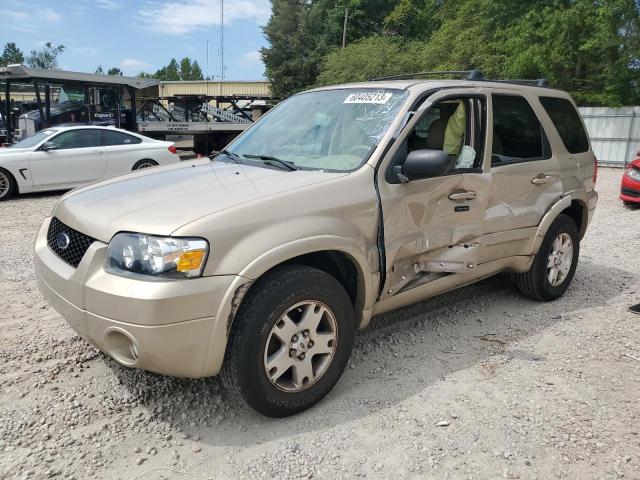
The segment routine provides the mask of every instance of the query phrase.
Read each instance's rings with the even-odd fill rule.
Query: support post
[[[12,126],[11,109],[10,86],[11,81],[7,80],[5,84],[5,106],[6,138],[6,143],[12,143],[12,137],[13,133]]]
[[[45,83],[45,115],[46,119],[45,126],[47,128],[51,126],[51,108],[50,87],[49,83]]]
[[[137,116],[136,93],[136,89],[132,87],[129,87],[130,100],[131,104],[132,117],[131,128],[133,132],[137,132]],[[143,114],[144,117],[144,111]]]
[[[41,124],[45,127],[45,120],[43,107],[40,94],[38,81],[34,80],[33,83],[35,91],[36,98],[38,106],[39,115],[40,115]]]

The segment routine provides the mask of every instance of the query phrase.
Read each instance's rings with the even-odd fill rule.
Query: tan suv
[[[347,364],[356,329],[362,329],[377,315],[474,282],[500,272],[510,272],[523,294],[541,301],[555,300],[565,292],[574,276],[581,240],[596,206],[596,160],[573,102],[567,92],[506,81],[408,79],[378,81],[322,88],[295,95],[278,105],[213,159],[133,173],[78,189],[63,196],[40,229],[35,244],[35,267],[42,293],[79,334],[122,365],[176,376],[203,377],[220,373],[230,392],[266,416],[285,416],[299,412],[318,402],[335,385]]]

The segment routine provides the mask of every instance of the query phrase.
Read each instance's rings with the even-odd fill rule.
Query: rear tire
[[[241,305],[230,333],[221,378],[227,389],[236,399],[264,415],[272,417],[285,417],[306,410],[321,400],[334,386],[342,374],[350,356],[355,328],[354,310],[349,297],[342,285],[332,276],[320,270],[300,265],[289,265],[278,268],[256,282]]]
[[[6,200],[11,197],[16,193],[17,189],[17,185],[15,180],[11,173],[1,168],[0,169],[0,201]]]
[[[140,160],[133,165],[132,171],[134,171],[153,167],[158,165],[159,164],[155,161],[150,159],[142,159],[144,160]]]
[[[523,295],[538,301],[551,301],[560,297],[565,293],[571,282],[575,273],[579,255],[579,236],[576,224],[570,217],[564,214],[560,214],[549,228],[528,272],[513,275],[514,282]]]

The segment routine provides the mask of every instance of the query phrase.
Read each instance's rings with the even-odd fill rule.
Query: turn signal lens
[[[172,145],[168,147],[169,152],[173,154],[177,154],[177,150],[175,146],[173,145]]]
[[[191,271],[200,270],[206,251],[204,250],[194,250],[182,253],[177,262],[177,271],[182,272],[187,272]]]

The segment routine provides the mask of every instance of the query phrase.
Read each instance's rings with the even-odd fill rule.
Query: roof
[[[411,90],[417,92],[433,89],[450,88],[463,88],[484,87],[515,90],[519,91],[530,90],[549,92],[562,92],[553,88],[519,84],[506,81],[478,80],[438,79],[403,79],[401,80],[378,80],[363,82],[359,82],[321,87],[313,90],[325,90],[349,88],[349,89],[362,88],[375,88],[390,89]]]
[[[104,75],[49,69],[39,69],[27,67],[23,65],[16,64],[5,67],[0,67],[0,80],[44,80],[66,82],[82,82],[106,85],[112,85],[129,86],[137,89],[141,89],[159,85],[160,81],[156,79],[108,75]]]

